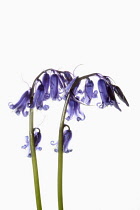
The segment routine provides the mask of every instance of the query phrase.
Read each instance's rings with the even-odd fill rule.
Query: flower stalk
[[[66,98],[63,109],[60,122],[59,132],[58,149],[58,175],[57,179],[58,183],[57,182],[58,186],[58,210],[63,210],[63,130],[65,126],[64,122],[68,104],[69,103],[70,95],[72,90],[75,86],[77,84],[78,78],[74,81],[74,82],[69,91]]]
[[[65,125],[64,124],[65,116],[67,108],[68,102],[69,102],[70,92],[67,96],[63,109],[60,123],[59,132],[58,150],[58,208],[59,210],[63,210],[63,183],[62,184],[63,176],[63,130]]]
[[[29,132],[30,146],[31,152],[32,166],[33,170],[34,184],[35,190],[36,202],[37,210],[42,210],[41,198],[40,193],[39,179],[38,172],[37,160],[36,156],[36,152],[34,142],[33,123],[33,109],[30,109],[29,118]]]

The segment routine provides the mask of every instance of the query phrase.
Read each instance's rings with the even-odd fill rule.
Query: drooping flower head
[[[100,108],[103,108],[109,105],[113,106],[120,111],[121,111],[121,110],[116,99],[115,94],[116,93],[119,98],[128,106],[129,106],[129,105],[124,95],[119,87],[112,84],[110,79],[108,78],[110,77],[102,76],[103,77],[98,80],[98,87],[100,95],[102,101],[100,105],[98,102],[97,106],[98,104]]]
[[[34,131],[34,143],[35,149],[41,151],[42,149],[43,148],[38,146],[41,140],[41,132],[39,128],[34,128],[33,133]],[[29,136],[25,136],[25,142],[27,143],[20,148],[24,149],[28,148],[28,155],[26,156],[31,157],[30,142]]]
[[[72,151],[72,149],[68,149],[68,147],[69,143],[72,138],[72,132],[69,127],[70,126],[64,125],[68,127],[68,129],[64,130],[63,133],[63,151],[64,153],[68,153]],[[54,141],[49,142],[52,144],[50,145],[56,145],[56,148],[53,150],[56,152],[58,152],[58,142],[55,143]]]
[[[13,104],[11,102],[8,104],[10,109],[12,109],[16,111],[14,112],[18,115],[20,115],[21,111],[23,115],[25,118],[28,114],[28,112],[26,108],[28,104],[30,101],[31,89],[30,89],[26,91],[25,91],[17,103]]]
[[[30,104],[30,108],[34,108],[35,107],[39,110],[43,110],[41,109],[46,110],[50,109],[49,108],[49,107],[50,106],[46,105],[43,104],[44,98],[45,93],[44,86],[41,81],[38,81],[42,83],[40,84],[39,84],[35,92],[33,97],[33,101],[31,105]]]

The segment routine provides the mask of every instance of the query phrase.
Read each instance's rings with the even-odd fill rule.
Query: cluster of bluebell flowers
[[[116,96],[123,102],[128,106],[129,106],[128,102],[122,91],[118,86],[114,85],[110,77],[97,73],[92,74],[81,77],[78,77],[68,71],[61,71],[52,69],[48,69],[39,74],[34,81],[32,87],[25,91],[18,101],[18,102],[14,104],[9,101],[9,108],[15,111],[18,116],[21,112],[24,117],[27,117],[30,109],[44,110],[45,111],[49,109],[49,105],[47,103],[48,100],[59,101],[65,101],[69,93],[69,100],[67,108],[66,115],[65,119],[68,121],[74,118],[78,121],[81,121],[85,119],[85,114],[82,112],[81,107],[82,104],[90,106],[96,98],[96,105],[102,109],[108,106],[113,106],[120,111],[121,111],[119,104],[116,98]],[[72,137],[72,131],[68,126],[68,129],[63,131],[63,152],[67,153],[73,151],[68,148],[68,144]],[[41,140],[41,133],[39,128],[34,128],[34,140],[35,148],[41,150],[38,146]],[[29,138],[30,137],[26,137],[26,144],[21,147],[25,149],[28,148],[30,149]],[[96,77],[97,83],[94,82],[94,77]],[[28,157],[32,156],[31,155],[30,151],[29,152]],[[54,149],[57,153],[58,148]],[[52,145],[57,144],[52,142],[51,142]]]

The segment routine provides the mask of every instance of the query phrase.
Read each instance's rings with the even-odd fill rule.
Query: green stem
[[[63,109],[60,123],[59,132],[58,149],[58,181],[57,179],[58,183],[58,208],[59,210],[63,210],[63,181],[62,183],[63,179],[63,130],[65,126],[64,121],[65,121],[65,117],[67,109],[67,107],[69,100],[71,92],[71,91],[75,86],[79,80],[79,78],[77,78],[70,89],[65,101]]]
[[[33,170],[34,184],[35,190],[36,202],[37,210],[42,210],[41,198],[40,193],[39,179],[38,172],[37,160],[36,156],[36,152],[34,144],[34,140],[33,125],[33,109],[30,109],[29,122],[29,130],[30,146],[31,151],[32,165]]]
[[[64,124],[65,116],[66,112],[69,99],[70,95],[69,93],[66,99],[62,113],[60,124],[59,133],[58,149],[58,208],[59,210],[63,210],[63,188],[62,190],[63,184],[62,182],[63,178],[63,134]]]

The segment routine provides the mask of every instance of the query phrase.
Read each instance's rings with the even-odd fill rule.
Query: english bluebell
[[[67,121],[71,120],[74,116],[76,117],[77,121],[80,121],[85,119],[85,115],[84,114],[80,109],[80,103],[79,98],[77,95],[74,100],[74,97],[70,97],[67,110],[68,116],[66,118]]]
[[[94,87],[94,84],[92,80],[88,78],[86,80],[85,87],[83,92],[85,96],[82,98],[82,102],[83,102],[88,105],[90,105],[91,101],[93,98],[97,98],[98,91],[97,90],[93,91]]]
[[[35,107],[39,110],[43,110],[41,109],[46,110],[50,109],[49,108],[49,107],[50,106],[46,105],[43,104],[45,91],[44,89],[44,85],[42,84],[43,83],[39,84],[34,94],[33,101],[31,105],[30,104],[30,108],[34,108]]]
[[[68,147],[69,143],[72,138],[72,131],[69,129],[65,130],[64,129],[63,136],[63,151],[64,153],[68,153],[72,151],[72,149],[68,149]],[[56,152],[58,152],[58,142],[55,143],[54,141],[51,141],[51,145],[56,145],[56,148],[53,150]]]
[[[101,99],[102,101],[100,105],[98,102],[97,106],[98,104],[100,108],[103,108],[109,105],[113,106],[120,111],[121,111],[121,110],[116,99],[115,94],[115,92],[117,96],[128,106],[129,106],[129,105],[126,98],[125,97],[123,93],[119,87],[112,84],[110,79],[109,78],[104,76],[104,77],[101,78],[103,79],[99,79],[98,82],[98,87]]]
[[[30,89],[26,91],[25,91],[17,103],[13,104],[11,102],[8,104],[10,109],[16,110],[15,111],[15,112],[18,116],[22,111],[22,113],[25,118],[28,114],[28,112],[26,108],[27,108],[30,101],[31,89]]]
[[[45,72],[42,78],[42,83],[44,87],[44,100],[46,100],[50,98],[49,88],[50,84],[50,75],[46,72]]]
[[[43,148],[38,146],[41,140],[41,132],[39,128],[34,128],[33,133],[34,131],[34,143],[35,149],[41,151],[42,149]],[[24,149],[28,148],[28,155],[26,156],[31,157],[30,144],[29,136],[25,136],[25,142],[27,143],[20,148]]]
[[[50,96],[52,100],[61,100],[61,98],[59,94],[59,76],[56,74],[52,74],[50,80]]]

